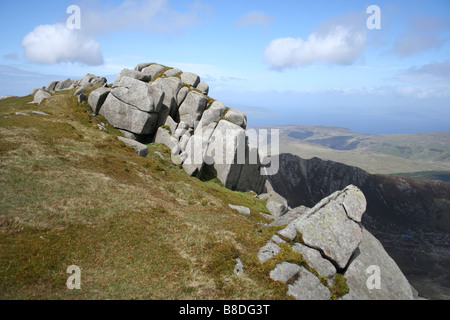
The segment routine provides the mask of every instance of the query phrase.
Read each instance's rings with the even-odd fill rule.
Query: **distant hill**
[[[417,134],[391,134],[379,135],[359,133],[344,128],[321,126],[275,126],[266,128],[280,129],[280,152],[294,154],[306,159],[317,157],[326,160],[336,161],[363,169],[373,174],[394,174],[421,179],[435,179],[450,182],[450,132],[444,132]]]

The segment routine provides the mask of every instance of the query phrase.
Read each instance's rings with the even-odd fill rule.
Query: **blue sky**
[[[332,125],[368,133],[404,133],[450,131],[450,0],[413,1],[349,0],[335,1],[241,1],[171,0],[17,1],[0,1],[1,46],[0,51],[0,95],[28,95],[33,88],[47,85],[50,81],[68,78],[79,78],[89,72],[111,79],[124,68],[132,68],[140,62],[155,62],[197,73],[211,86],[210,95],[231,107],[246,111],[251,126],[270,125]],[[80,30],[67,30],[67,7],[77,5],[81,10]],[[365,22],[372,16],[366,9],[372,5],[379,6],[381,13],[381,29],[370,30]]]

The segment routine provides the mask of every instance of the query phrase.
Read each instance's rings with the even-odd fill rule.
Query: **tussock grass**
[[[281,227],[262,227],[261,223],[267,222],[258,212],[266,212],[265,203],[250,193],[233,192],[223,187],[217,179],[203,181],[187,176],[182,168],[173,164],[170,159],[170,150],[163,145],[149,144],[149,155],[144,159],[116,138],[121,133],[108,125],[108,133],[99,131],[96,124],[107,121],[99,117],[94,117],[85,102],[79,106],[71,90],[55,94],[40,105],[29,105],[32,96],[0,100],[0,298],[7,299],[287,299],[285,287],[269,279],[266,268],[257,261],[256,253]],[[69,275],[65,272],[70,264],[81,267],[81,290],[68,290],[65,284]],[[244,205],[251,209],[251,216],[246,218],[229,208],[227,204]],[[232,273],[237,257],[244,262],[245,274],[237,276]],[[30,112],[34,110],[45,111],[50,117],[34,115],[28,117],[16,115],[17,111]],[[155,152],[160,152],[166,159],[161,159]]]

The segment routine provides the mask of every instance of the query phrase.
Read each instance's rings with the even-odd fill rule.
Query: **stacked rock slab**
[[[225,107],[222,103],[208,97],[209,87],[197,74],[166,67],[155,63],[140,63],[133,70],[125,69],[121,71],[111,88],[99,88],[90,94],[88,102],[95,114],[100,114],[113,126],[123,132],[126,137],[143,142],[153,142],[165,144],[171,149],[174,163],[182,164],[188,174],[199,177],[207,173],[215,175],[228,189],[243,191],[253,191],[259,194],[264,191],[266,178],[261,173],[262,166],[257,148],[249,145],[246,133],[247,117],[243,112]]]
[[[107,119],[109,123],[116,128],[130,132],[137,135],[149,135],[154,134],[157,128],[158,114],[160,110],[164,94],[160,89],[152,85],[130,77],[124,76],[120,78],[120,80],[115,82],[112,89],[102,106],[100,107],[99,114]]]
[[[79,79],[67,79],[59,81],[53,81],[45,88],[47,92],[52,92],[68,90],[80,87],[87,88],[91,87],[102,86],[107,83],[107,79],[103,77],[99,77],[95,75],[91,74],[86,74],[83,78]]]
[[[106,78],[96,76],[92,74],[86,74],[83,78],[79,79],[67,79],[60,81],[53,81],[46,87],[39,89],[34,89],[31,94],[33,95],[34,99],[29,103],[34,103],[41,104],[44,99],[50,98],[52,93],[59,91],[72,90],[70,89],[78,88],[75,94],[78,98],[78,103],[84,101],[88,98],[84,95],[86,89],[90,87],[99,86],[104,86],[107,82]]]
[[[314,269],[312,272],[303,266],[282,262],[277,265],[270,275],[273,280],[287,283],[292,279],[296,280],[293,284],[289,284],[287,293],[300,300],[314,300],[331,299],[330,289],[337,273],[343,275],[350,290],[342,299],[359,300],[410,300],[414,298],[412,288],[403,274],[381,245],[361,224],[361,218],[365,212],[367,203],[362,191],[351,184],[342,191],[338,191],[327,197],[289,224],[260,249],[258,256],[261,264],[277,256],[281,250],[280,243],[288,243],[294,251],[300,253],[306,262],[308,267]],[[369,280],[371,267],[380,271],[380,287],[376,288],[367,284]],[[328,286],[321,282],[316,273],[328,280]]]

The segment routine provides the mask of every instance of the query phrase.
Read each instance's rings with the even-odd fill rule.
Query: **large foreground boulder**
[[[358,203],[350,199],[356,198],[360,199],[360,191],[351,186],[342,191],[339,191],[324,199],[307,213],[304,218],[298,220],[295,224],[296,229],[300,233],[305,244],[313,248],[316,248],[322,251],[324,255],[338,265],[341,269],[345,268],[351,256],[362,240],[362,233],[360,225],[349,217],[349,215],[361,217],[366,209],[365,201],[360,203],[360,206],[356,206],[352,207],[353,211],[348,214],[344,206],[344,201]]]
[[[120,80],[115,82],[111,94],[119,100],[136,108],[144,112],[151,113],[160,113],[162,102],[164,98],[164,92],[159,88],[155,86],[136,79],[124,76],[120,78]]]
[[[99,112],[99,114],[107,119],[111,125],[118,129],[122,129],[137,135],[149,135],[155,132],[158,119],[158,114],[145,112],[135,107],[120,100],[114,94],[109,94]]]
[[[41,103],[43,100],[51,97],[51,94],[48,92],[42,89],[39,89],[34,95],[34,99],[32,103],[34,103],[41,104]]]
[[[317,300],[328,299],[332,298],[331,290],[337,277],[345,280],[348,291],[344,296],[339,298],[351,300],[355,299],[368,300],[376,299],[381,300],[410,300],[414,298],[412,288],[398,267],[386,252],[378,240],[366,230],[362,226],[359,222],[366,209],[366,199],[362,193],[357,187],[350,185],[342,191],[338,191],[322,200],[313,208],[303,213],[295,220],[290,223],[267,243],[258,254],[258,258],[262,264],[274,258],[281,252],[280,243],[291,246],[292,251],[300,253],[305,262],[300,265],[296,266],[289,261],[279,263],[269,276],[274,280],[286,282],[290,279],[297,279],[288,286],[288,294],[299,300]]]

